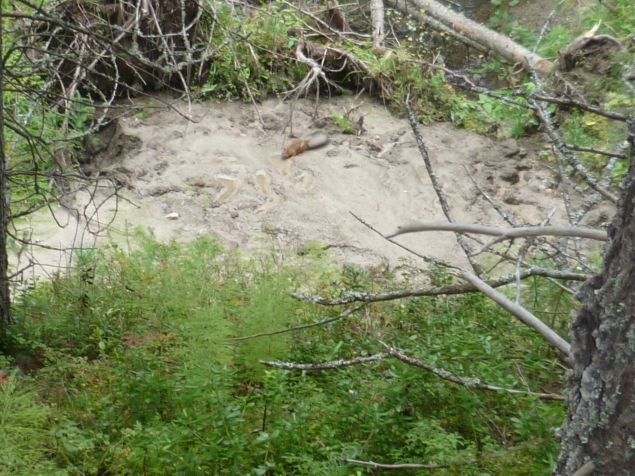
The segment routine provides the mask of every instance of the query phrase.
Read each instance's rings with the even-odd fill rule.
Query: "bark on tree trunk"
[[[8,183],[6,174],[7,168],[5,153],[4,126],[4,108],[0,106],[0,338],[3,337],[7,327],[11,321],[10,299],[8,279],[8,259],[6,242],[7,234],[7,226],[9,213],[8,208]],[[4,72],[2,68],[2,64],[0,61],[0,105],[3,105]],[[0,52],[3,52],[3,33],[2,22],[0,22]],[[2,14],[2,4],[0,1],[0,17]]]
[[[628,140],[630,144],[630,167],[625,181],[624,194],[618,205],[618,210],[608,232],[609,237],[602,273],[586,282],[577,295],[582,304],[581,310],[571,319],[571,353],[574,359],[574,368],[569,378],[569,416],[561,430],[561,454],[554,475],[569,476],[591,460],[596,468],[592,475],[613,476],[631,476],[635,474],[635,115],[628,122]]]
[[[382,47],[385,35],[384,30],[384,9],[383,0],[370,0],[371,19],[373,31],[373,47],[378,48]]]

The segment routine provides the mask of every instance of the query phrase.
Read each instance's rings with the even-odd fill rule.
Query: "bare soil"
[[[116,127],[101,134],[100,148],[84,167],[89,174],[105,178],[92,193],[98,200],[98,207],[88,206],[92,219],[79,222],[63,208],[56,210],[56,219],[67,226],[59,228],[45,211],[18,225],[31,231],[40,243],[55,248],[90,247],[108,238],[124,244],[136,226],[153,228],[157,239],[191,240],[200,235],[217,236],[227,248],[246,250],[272,245],[297,252],[315,239],[327,245],[338,263],[352,263],[369,268],[383,262],[395,267],[408,253],[378,236],[352,216],[352,212],[385,233],[410,222],[446,220],[407,121],[392,116],[382,105],[369,99],[352,114],[355,120],[363,114],[366,132],[359,136],[341,134],[329,118],[332,112],[351,107],[352,98],[342,97],[320,102],[318,108],[308,100],[298,103],[293,114],[294,136],[305,137],[319,129],[330,135],[330,144],[286,161],[279,156],[289,138],[282,131],[290,106],[278,100],[267,100],[259,108],[262,124],[252,104],[207,102],[193,105],[190,114],[195,122],[190,122],[173,110],[146,109],[144,114],[120,119]],[[505,226],[501,217],[475,188],[466,171],[467,166],[483,189],[521,224],[539,224],[555,206],[559,208],[550,223],[566,224],[566,217],[553,172],[538,158],[538,150],[527,143],[523,148],[513,140],[498,141],[442,123],[420,128],[435,169],[456,221]],[[401,236],[395,240],[422,254],[433,255],[456,264],[465,264],[465,258],[452,233],[432,233]],[[33,248],[39,265],[30,271],[40,275],[69,262],[71,252]],[[593,225],[611,219],[613,208],[605,204],[588,215],[586,223]],[[112,182],[125,186],[122,194],[127,200],[115,200],[112,196]],[[82,210],[91,195],[86,191],[78,193],[75,205]],[[13,256],[13,267],[24,267],[26,255]],[[187,115],[187,104],[179,103],[176,107]]]

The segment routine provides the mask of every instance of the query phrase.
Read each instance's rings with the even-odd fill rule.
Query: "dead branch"
[[[567,363],[571,364],[570,348],[570,344],[563,339],[543,322],[528,311],[522,307],[517,305],[495,290],[486,283],[465,269],[460,272],[465,279],[490,299],[498,304],[517,318],[526,325],[537,331],[552,347],[560,352]]]
[[[499,214],[503,219],[513,227],[517,226],[515,221],[503,210],[501,206],[494,202],[492,198],[481,188],[467,166],[468,165],[464,165],[466,172],[477,190],[492,206]]]
[[[381,232],[380,232],[365,221],[350,211],[349,213],[361,223],[368,228],[383,238],[410,253],[422,259],[427,263],[431,263],[448,268],[457,268],[449,263],[431,255],[423,255],[391,239],[384,237]]]
[[[408,120],[416,140],[418,147],[423,159],[429,176],[440,203],[442,210],[449,222],[454,222],[449,205],[443,191],[437,176],[432,167],[428,152],[422,137],[419,131],[417,122],[415,118],[414,112],[411,108],[408,95],[405,102],[405,106],[408,113]],[[474,271],[479,275],[483,273],[480,265],[472,256],[472,251],[470,246],[461,234],[456,233],[457,241],[463,250]]]
[[[392,464],[377,463],[372,461],[366,461],[351,459],[342,459],[341,461],[352,464],[369,467],[375,469],[381,469],[395,470],[404,469],[424,469],[431,470],[471,465],[487,460],[503,457],[513,452],[522,450],[522,447],[515,447],[506,449],[506,452],[494,453],[470,460],[446,464],[440,464],[438,465],[430,464],[408,463]],[[585,476],[590,473],[586,473],[583,475],[572,475],[575,476]]]
[[[494,52],[514,64],[520,64],[526,69],[530,67],[539,70],[541,74],[545,74],[553,68],[553,63],[533,53],[522,46],[512,41],[506,36],[499,34],[476,22],[471,20],[460,14],[455,12],[433,0],[409,0],[405,6],[393,0],[388,1],[395,8],[401,10],[407,9],[409,14],[415,14],[425,11],[424,16],[436,19],[437,23],[443,25],[443,29],[463,42],[468,39],[471,45],[476,44],[479,48]]]
[[[348,304],[356,302],[381,302],[416,297],[465,294],[481,291],[477,287],[471,284],[453,284],[440,287],[429,287],[412,290],[405,290],[374,294],[346,291],[344,297],[337,299],[329,299],[316,295],[293,293],[292,297],[300,301],[323,305],[334,306]],[[519,274],[522,280],[534,276],[538,276],[577,281],[586,281],[591,275],[536,267],[531,267]],[[513,283],[516,279],[515,273],[496,279],[487,281],[487,285],[493,289]]]
[[[394,357],[407,364],[413,366],[423,369],[436,375],[441,378],[450,382],[470,388],[474,388],[482,390],[495,391],[502,391],[516,395],[525,395],[537,397],[546,400],[558,400],[563,401],[567,398],[561,395],[550,393],[535,392],[504,388],[487,384],[476,378],[470,378],[458,377],[447,371],[427,364],[421,360],[410,357],[402,353],[391,347],[387,346],[389,350],[388,356]]]
[[[367,304],[365,303],[345,311],[336,317],[325,319],[315,323],[297,326],[276,331],[235,338],[231,339],[234,341],[242,341],[267,336],[277,335],[285,333],[292,332],[309,328],[325,325],[339,320],[349,316],[361,309]]]
[[[516,238],[520,238],[540,236],[564,236],[586,238],[604,242],[607,238],[607,233],[602,230],[580,227],[539,227],[541,226],[529,227],[509,228],[507,229],[488,226],[460,223],[430,222],[401,226],[396,230],[383,236],[389,239],[403,234],[430,231],[452,231],[458,233],[469,233],[480,234],[499,237],[497,242]]]
[[[389,354],[382,353],[367,357],[361,357],[350,360],[340,360],[321,363],[302,364],[290,362],[260,361],[258,362],[268,367],[290,370],[312,371],[319,370],[329,370],[376,361],[385,359]]]
[[[607,111],[587,104],[580,101],[564,98],[556,98],[542,94],[532,94],[525,96],[529,99],[572,107],[583,110],[611,119],[617,120],[625,123],[628,119],[627,115],[612,111]],[[520,92],[519,95],[523,96]]]
[[[562,155],[567,162],[571,165],[577,174],[581,176],[590,187],[597,192],[610,201],[616,204],[618,200],[617,196],[600,185],[598,179],[594,177],[580,161],[578,157],[573,154],[565,147],[564,143],[556,131],[552,124],[545,107],[539,102],[535,111],[537,116],[542,123],[550,139],[555,147],[555,152]]]
[[[606,156],[611,157],[615,157],[621,159],[627,160],[629,158],[626,154],[615,152],[606,151],[594,148],[588,147],[579,146],[574,144],[566,144],[565,142],[564,146],[568,149],[576,151],[592,153]]]

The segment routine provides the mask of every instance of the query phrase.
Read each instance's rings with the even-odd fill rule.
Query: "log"
[[[405,3],[394,0],[386,0],[392,7],[404,13],[412,15],[422,22],[426,22],[430,19],[435,20],[429,23],[441,28],[459,39],[459,41],[466,42],[472,46],[477,45],[487,50],[495,53],[515,64],[521,64],[525,70],[533,69],[541,75],[545,75],[554,67],[554,63],[535,54],[526,48],[507,37],[491,30],[481,24],[467,18],[433,0],[409,0]]]

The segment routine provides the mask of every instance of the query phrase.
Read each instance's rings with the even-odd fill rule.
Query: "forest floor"
[[[353,263],[367,268],[385,263],[397,267],[404,258],[417,258],[379,236],[355,219],[351,211],[384,234],[412,221],[446,221],[407,120],[393,117],[381,103],[367,97],[352,116],[363,115],[366,132],[359,136],[340,134],[331,120],[315,120],[316,105],[308,101],[299,102],[293,114],[293,133],[302,138],[319,129],[329,134],[330,144],[286,161],[279,157],[289,137],[281,132],[290,106],[272,98],[259,106],[264,128],[252,104],[206,102],[193,105],[190,113],[195,122],[190,122],[173,110],[146,108],[140,113],[120,119],[116,125],[102,132],[95,156],[84,165],[85,172],[103,177],[100,188],[78,193],[74,204],[82,211],[93,194],[99,206],[90,220],[77,220],[64,208],[55,209],[56,222],[47,210],[18,223],[18,229],[30,231],[37,242],[52,248],[89,247],[109,239],[124,244],[135,227],[152,228],[158,239],[192,240],[200,235],[216,235],[228,249],[251,250],[270,246],[300,252],[315,239],[328,246],[337,263]],[[522,142],[497,139],[471,133],[444,122],[421,127],[421,132],[456,221],[505,226],[504,221],[471,182],[466,167],[486,193],[521,224],[538,224],[557,206],[551,224],[566,224],[566,215],[556,176],[539,154],[544,143],[539,135]],[[395,240],[419,253],[435,256],[459,265],[466,260],[452,233],[427,233],[400,237]],[[72,252],[33,247],[32,252],[39,265],[30,270],[38,276],[69,264]],[[324,118],[351,107],[352,96],[320,101],[316,116]],[[593,226],[610,219],[614,208],[604,204],[587,215],[583,224]],[[23,251],[11,259],[16,268],[24,266],[29,254]],[[112,197],[112,182],[124,186],[119,201]],[[177,103],[175,107],[187,115],[187,103]],[[147,106],[157,106],[157,100],[146,99]],[[90,217],[93,207],[85,208]]]

